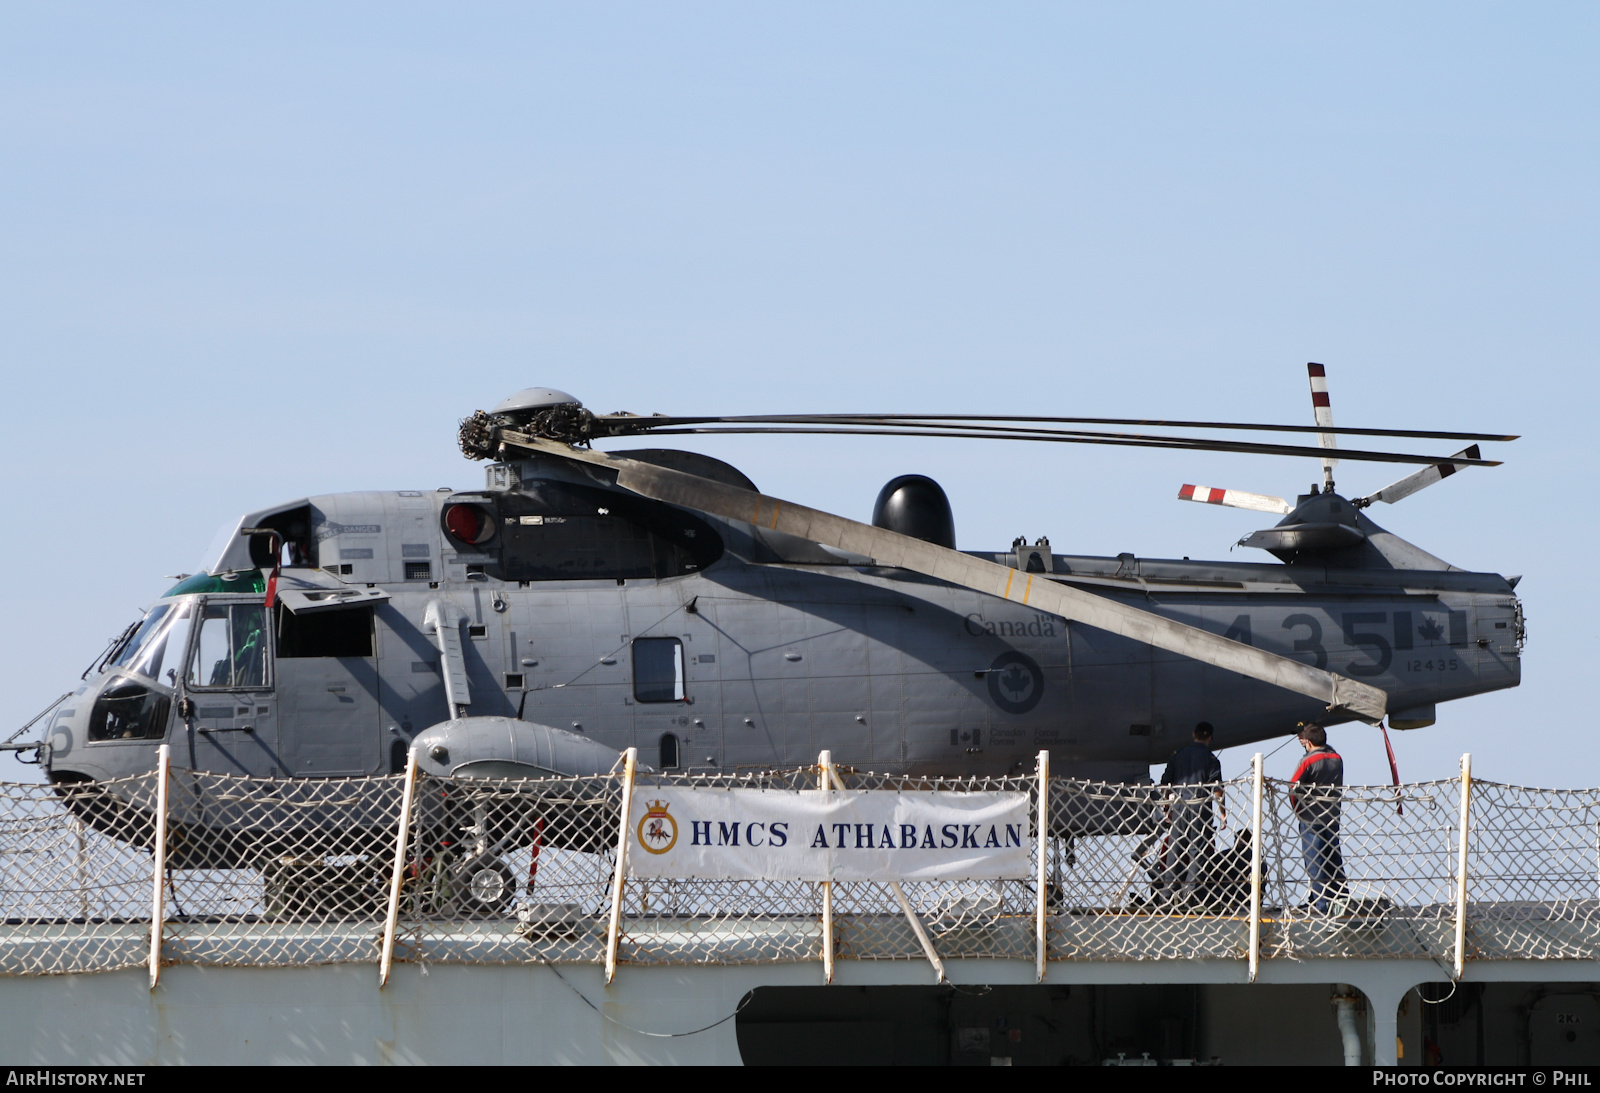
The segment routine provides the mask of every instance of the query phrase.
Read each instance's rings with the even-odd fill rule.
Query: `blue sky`
[[[1546,785],[1600,785],[1589,682],[1600,643],[1589,471],[1595,384],[1597,8],[1582,4],[1111,5],[769,4],[113,6],[15,3],[0,10],[0,351],[5,367],[0,454],[13,509],[0,549],[5,665],[0,724],[18,725],[72,681],[107,638],[200,556],[217,525],[247,509],[320,491],[477,485],[482,472],[454,452],[455,420],[532,383],[569,389],[594,409],[643,412],[973,411],[1310,421],[1303,362],[1326,362],[1340,424],[1518,432],[1500,469],[1473,471],[1375,515],[1380,523],[1461,566],[1520,575],[1531,631],[1521,689],[1443,706],[1438,726],[1395,739],[1406,778],[1448,776],[1468,749],[1482,778]],[[965,548],[1045,535],[1066,552],[1221,557],[1257,518],[1173,501],[1183,481],[1293,495],[1319,476],[1311,460],[943,442],[771,439],[708,442],[770,493],[864,518],[882,481],[910,471],[932,474],[950,491]],[[1355,780],[1387,780],[1376,736],[1350,728],[1339,739]],[[1340,487],[1366,493],[1402,472],[1344,463]]]

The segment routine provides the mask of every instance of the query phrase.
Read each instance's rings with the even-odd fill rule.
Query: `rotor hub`
[[[586,443],[594,433],[595,416],[571,395],[556,389],[535,387],[524,389],[501,401],[490,412],[478,411],[460,423],[458,439],[463,454],[472,459],[488,459],[497,457],[500,444],[499,435],[501,429],[513,429],[540,438],[574,445]]]

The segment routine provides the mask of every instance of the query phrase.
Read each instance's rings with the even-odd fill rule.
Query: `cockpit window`
[[[158,634],[163,636],[173,604],[160,604],[149,612],[134,635],[123,647],[111,662],[113,667],[131,667],[134,663],[143,661],[147,659],[153,643],[158,644]]]
[[[192,605],[188,603],[159,605],[149,616],[134,637],[113,662],[113,666],[151,678],[170,687],[175,686],[188,642]]]
[[[147,659],[150,677],[169,687],[176,687],[184,663],[195,605],[186,603],[175,607],[169,618],[169,624],[161,640],[159,649],[153,648]],[[140,672],[146,669],[135,668]]]
[[[187,678],[189,686],[204,688],[250,688],[266,686],[266,651],[265,612],[262,604],[208,604],[204,607],[195,653]]]
[[[205,573],[200,573],[186,578],[165,593],[165,597],[211,593],[262,593],[265,589],[265,578],[259,570],[223,572],[215,576]]]

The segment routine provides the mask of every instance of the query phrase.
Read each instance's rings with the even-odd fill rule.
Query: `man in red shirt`
[[[1301,843],[1310,889],[1308,902],[1317,912],[1328,913],[1331,901],[1347,898],[1348,892],[1339,839],[1341,788],[1343,784],[1342,758],[1328,746],[1325,729],[1317,725],[1303,725],[1297,737],[1306,754],[1293,776],[1290,802],[1299,821]]]

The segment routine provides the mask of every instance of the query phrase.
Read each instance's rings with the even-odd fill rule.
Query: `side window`
[[[159,739],[165,735],[170,709],[170,697],[155,691],[134,679],[124,679],[107,688],[97,699],[89,719],[88,740],[93,741],[141,739]]]
[[[675,638],[640,638],[631,643],[634,675],[634,696],[637,701],[649,703],[682,701],[686,700],[684,661],[681,641]]]
[[[250,688],[266,686],[266,643],[264,606],[260,604],[206,604],[201,614],[198,640],[187,678],[188,686],[202,688]]]
[[[658,769],[665,771],[678,768],[680,764],[679,753],[679,738],[674,733],[665,733],[660,737],[659,746],[659,760]]]
[[[297,615],[279,606],[276,617],[277,629],[276,654],[280,658],[349,657],[367,658],[373,656],[373,630],[374,610],[370,605]]]

